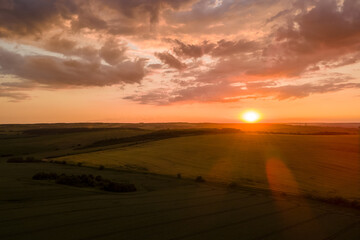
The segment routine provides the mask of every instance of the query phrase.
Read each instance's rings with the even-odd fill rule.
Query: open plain
[[[275,125],[270,126],[268,132],[264,126],[259,129],[249,129],[244,125],[216,128],[175,125],[161,127],[152,125],[139,128],[132,126],[76,126],[72,125],[60,126],[50,125],[52,130],[43,126],[2,127],[2,149],[0,163],[0,239],[248,239],[358,239],[360,235],[358,146],[359,136],[354,128],[307,127]],[[72,175],[90,174],[115,181],[135,184],[137,191],[120,193],[104,191],[96,188],[71,186],[59,184],[52,180],[32,180],[33,175],[42,172]],[[24,162],[9,161],[20,157]],[[201,181],[194,181],[201,176]]]

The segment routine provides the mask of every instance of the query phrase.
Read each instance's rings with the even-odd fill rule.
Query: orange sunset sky
[[[255,109],[261,113],[263,122],[360,122],[360,0],[130,0],[0,0],[0,123],[71,122],[157,122],[178,121],[201,122],[237,122],[239,114],[247,109]]]

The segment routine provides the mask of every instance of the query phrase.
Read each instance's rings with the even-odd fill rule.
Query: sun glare
[[[254,123],[259,121],[261,116],[259,112],[252,110],[248,110],[244,112],[241,117],[243,121],[250,123]]]

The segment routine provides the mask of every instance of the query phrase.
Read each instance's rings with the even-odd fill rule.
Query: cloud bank
[[[31,49],[31,53],[20,46],[9,49],[0,43],[0,96],[17,101],[28,98],[28,93],[33,89],[46,87],[51,89],[138,84],[137,92],[126,92],[125,99],[143,104],[173,104],[179,102],[224,102],[263,98],[282,100],[307,97],[313,94],[319,94],[359,88],[359,78],[341,73],[339,77],[328,76],[328,71],[358,63],[360,56],[360,2],[356,0],[292,0],[269,0],[238,1],[230,0],[116,0],[93,1],[77,0],[2,0],[0,4],[0,38],[3,42],[17,44]]]

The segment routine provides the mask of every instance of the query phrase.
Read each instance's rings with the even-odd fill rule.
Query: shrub
[[[181,179],[182,177],[180,173],[178,173],[177,176],[178,179]]]
[[[86,174],[78,175],[69,175],[63,174],[59,175],[55,173],[49,173],[39,172],[33,176],[33,180],[55,180],[56,183],[66,185],[78,187],[89,187],[98,188],[102,190],[114,192],[133,192],[137,190],[134,184],[126,183],[120,183],[114,182],[110,180],[105,179],[100,176],[95,177],[91,174],[87,175]]]
[[[70,175],[70,176],[63,174],[64,175],[60,175],[60,177],[56,179],[56,183],[66,185],[81,187],[94,187],[95,185],[93,178],[92,178],[87,175],[79,175],[81,176]]]
[[[64,174],[60,175],[56,180],[56,183],[60,184],[69,185],[77,185],[76,183],[76,179],[72,176],[67,176]]]
[[[25,158],[21,157],[13,157],[8,159],[7,162],[10,163],[28,163],[39,162],[43,162],[39,159],[35,159],[37,158],[30,156]]]
[[[84,184],[86,186],[91,186],[91,187],[95,186],[95,183],[93,175],[84,175],[84,174],[80,176],[80,180],[81,184]]]
[[[205,181],[202,176],[197,176],[195,180],[197,182],[205,182]]]
[[[104,179],[102,177],[98,175],[98,176],[95,177],[95,180],[99,182],[100,182]]]

